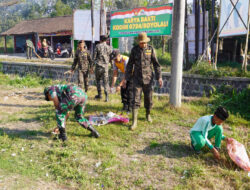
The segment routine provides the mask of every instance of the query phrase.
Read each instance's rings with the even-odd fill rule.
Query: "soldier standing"
[[[95,96],[96,99],[100,99],[102,98],[101,89],[101,80],[103,80],[104,86],[104,90],[106,98],[105,99],[106,103],[109,99],[108,98],[108,90],[109,86],[108,81],[109,83],[108,74],[108,68],[110,61],[110,56],[112,52],[112,51],[111,47],[106,44],[106,42],[108,38],[106,35],[102,35],[101,37],[100,35],[100,42],[96,47],[94,53],[94,57],[93,59],[96,66],[95,68],[96,82],[98,95]]]
[[[79,41],[78,46],[78,48],[75,54],[75,56],[74,61],[72,65],[71,72],[73,72],[78,64],[78,86],[82,88],[83,88],[83,83],[84,81],[85,92],[89,91],[88,90],[88,75],[90,70],[92,70],[92,60],[89,53],[86,48],[85,43],[84,41]]]
[[[29,39],[26,39],[26,53],[27,59],[31,59],[32,57],[32,52],[34,48],[35,50],[34,46],[33,41],[32,43],[31,39],[27,38]]]
[[[151,40],[147,36],[147,34],[143,32],[138,35],[138,41],[139,45],[135,46],[131,51],[125,75],[126,79],[124,83],[125,88],[127,81],[133,79],[134,84],[133,85],[134,99],[133,97],[133,123],[130,129],[133,130],[137,127],[137,122],[138,110],[140,106],[142,91],[144,94],[144,106],[146,110],[146,118],[148,122],[152,122],[151,118],[150,113],[152,106],[152,96],[153,88],[152,90],[153,79],[154,75],[152,65],[154,68],[155,74],[161,88],[163,84],[161,73],[161,68],[156,56],[155,52],[152,46],[146,44]]]
[[[45,100],[49,101],[53,101],[56,110],[56,114],[57,126],[58,127],[60,132],[59,137],[62,141],[63,141],[67,140],[66,131],[65,129],[66,125],[67,116],[69,111],[74,109],[75,111],[75,118],[80,125],[90,131],[91,131],[92,135],[97,138],[100,136],[98,132],[95,129],[83,115],[84,114],[84,110],[87,100],[87,96],[83,91],[83,90],[76,86],[72,85],[52,85],[54,86],[46,87],[44,90]]]

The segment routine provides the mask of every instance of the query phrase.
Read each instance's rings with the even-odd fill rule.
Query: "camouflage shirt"
[[[32,48],[34,48],[34,46],[33,42],[29,39],[27,39],[26,42],[26,46]]]
[[[153,81],[153,68],[151,67],[155,67],[154,68],[155,73],[157,81],[161,76],[161,67],[158,61],[154,50],[152,46],[148,45],[147,46],[146,48],[140,48],[137,44],[131,51],[131,52],[127,66],[125,76],[127,81],[129,81],[133,76],[134,81],[139,83],[148,84]]]
[[[87,99],[87,95],[78,87],[73,85],[62,85],[58,84],[60,85],[54,85],[49,87],[48,91],[52,98],[54,98],[57,96],[60,103],[59,106],[59,111],[64,111],[68,109],[73,109],[76,105],[83,104],[84,104]]]
[[[74,70],[75,70],[75,69],[78,63],[78,69],[82,71],[88,71],[92,66],[92,60],[90,56],[90,53],[85,49],[82,51],[78,49],[75,54],[75,56],[73,64],[71,69]]]
[[[97,66],[104,67],[102,68],[108,69],[108,65],[110,62],[110,56],[112,52],[112,48],[109,46],[104,42],[99,44],[98,44],[95,49],[94,54],[94,62]]]

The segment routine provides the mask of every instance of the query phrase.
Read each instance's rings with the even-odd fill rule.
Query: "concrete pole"
[[[172,45],[173,43],[172,52],[172,58],[171,73],[171,77],[170,98],[170,104],[174,106],[175,107],[180,107],[181,105],[182,85],[182,76],[183,62],[184,42],[184,35],[185,15],[185,9],[186,3],[185,5],[185,0],[180,0],[178,1],[174,1],[173,20],[173,38]]]

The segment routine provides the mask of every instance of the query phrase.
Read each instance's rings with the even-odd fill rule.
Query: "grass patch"
[[[35,74],[28,74],[22,77],[21,76],[7,75],[0,72],[0,85],[7,85],[20,88],[27,87],[35,87],[51,85],[53,83],[52,80],[53,79],[48,79],[40,77]]]
[[[207,62],[201,62],[198,64],[194,64],[191,69],[187,73],[193,74],[197,74],[209,77],[246,77],[250,78],[250,72],[245,72],[247,73],[241,71],[241,64],[237,63],[226,62],[221,64],[219,62],[218,65],[218,69],[216,70],[212,68],[214,67]],[[250,70],[249,65],[248,67],[248,71]]]
[[[183,102],[182,108],[176,109],[169,106],[169,97],[154,97],[154,106],[152,111],[153,123],[151,124],[145,121],[145,111],[142,107],[139,111],[138,129],[134,131],[128,131],[129,124],[112,124],[96,127],[101,135],[99,139],[91,138],[90,132],[80,127],[74,119],[74,111],[70,112],[70,116],[67,122],[67,130],[68,140],[65,144],[58,140],[53,140],[54,136],[50,133],[56,125],[53,103],[40,100],[40,108],[30,108],[17,112],[17,116],[6,119],[0,125],[13,124],[20,122],[29,124],[33,120],[40,123],[41,127],[36,130],[27,130],[16,133],[9,133],[4,129],[0,129],[0,169],[12,175],[21,175],[22,179],[27,177],[33,180],[39,180],[56,183],[78,189],[204,189],[225,189],[232,188],[236,189],[245,188],[249,181],[247,173],[239,169],[226,157],[226,153],[222,152],[223,162],[219,163],[214,161],[212,153],[205,149],[202,154],[198,156],[193,153],[190,147],[189,130],[197,119],[203,115],[211,114],[214,110],[207,104],[212,104],[216,107],[220,97],[214,95],[212,98],[202,98]],[[88,93],[89,98],[85,113],[86,117],[101,112],[106,113],[110,111],[119,113],[122,107],[119,94],[110,94],[110,102],[98,101],[94,100],[97,91],[93,86]],[[247,145],[248,138],[249,117],[238,116],[236,112],[230,111],[230,118],[225,124],[231,126],[225,131],[225,135],[231,135],[241,142]],[[0,74],[0,79],[4,79],[6,83],[1,83],[1,86],[8,85],[16,86],[17,91],[27,83],[9,83],[10,79],[16,81],[19,77]],[[38,81],[43,80],[34,77],[36,90],[42,92],[44,84]],[[231,118],[237,118],[237,122],[233,123]],[[225,150],[225,143],[223,142],[222,150]],[[25,187],[30,190],[28,182]]]

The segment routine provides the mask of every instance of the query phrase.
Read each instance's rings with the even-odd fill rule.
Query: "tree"
[[[51,13],[51,17],[62,16],[67,15],[71,15],[72,13],[72,8],[68,5],[63,3],[62,0],[57,0],[57,1],[54,7],[54,11]]]

